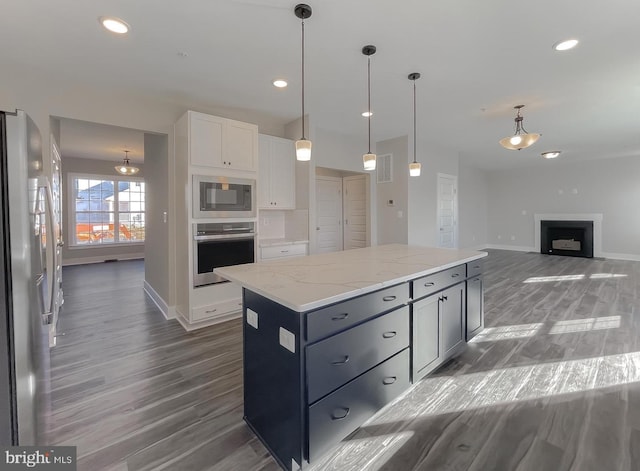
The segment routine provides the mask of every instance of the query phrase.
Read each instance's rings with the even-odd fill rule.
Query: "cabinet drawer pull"
[[[383,297],[383,301],[387,302],[390,301],[394,301],[396,298],[396,296],[394,295],[390,296],[387,296]]]
[[[332,362],[331,364],[336,366],[346,364],[349,360],[349,355],[345,355],[343,360],[337,361]]]
[[[453,278],[458,277],[459,275],[459,273],[454,273],[450,276]]]
[[[349,314],[347,313],[342,313],[332,317],[332,320],[336,321],[341,320],[343,320],[347,318]]]
[[[350,410],[348,407],[345,407],[341,408],[337,411],[344,411],[342,414],[338,415],[336,415],[336,411],[334,411],[331,415],[332,420],[341,420],[345,418],[349,415]]]
[[[290,251],[288,250],[281,250],[280,253],[287,253]]]
[[[217,311],[217,309],[213,308],[215,309],[207,310],[206,309],[205,313],[213,313]]]
[[[424,287],[431,287],[435,285],[435,283],[433,282],[428,282],[424,284]]]
[[[395,331],[387,331],[389,332],[385,332],[382,334],[383,338],[387,339],[395,337],[397,334],[397,332]]]
[[[480,267],[480,265],[476,265],[472,268],[477,269],[481,268]]]
[[[383,379],[383,384],[386,385],[390,385],[396,382],[397,378],[396,376],[391,376]]]

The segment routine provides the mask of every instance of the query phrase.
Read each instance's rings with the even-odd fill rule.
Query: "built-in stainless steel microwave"
[[[252,218],[256,216],[256,203],[255,180],[223,177],[217,177],[198,175],[193,175],[193,218]]]

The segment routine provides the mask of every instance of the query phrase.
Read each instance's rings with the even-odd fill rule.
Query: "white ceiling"
[[[376,141],[407,134],[412,126],[412,88],[406,74],[418,71],[418,137],[430,144],[418,149],[418,157],[432,149],[454,150],[466,161],[488,168],[551,164],[538,157],[543,150],[563,150],[560,162],[640,154],[640,2],[635,0],[539,0],[531,3],[520,0],[400,0],[309,0],[314,15],[306,21],[306,107],[316,126],[361,137],[366,151],[366,120],[359,115],[366,109],[366,57],[360,52],[363,45],[374,44],[379,50],[372,58],[372,139]],[[294,0],[191,0],[179,2],[112,0],[108,3],[71,0],[6,1],[12,13],[0,16],[0,42],[22,46],[2,49],[2,56],[13,62],[52,71],[73,83],[91,82],[109,92],[127,91],[179,102],[250,109],[270,114],[286,123],[300,115],[300,20],[293,15]],[[527,150],[502,150],[497,141],[512,132],[516,104],[524,104],[524,124],[529,132],[542,132],[539,142]],[[121,17],[133,27],[128,37],[117,37],[102,30],[96,19],[103,14]],[[577,48],[562,54],[551,49],[556,41],[574,36],[581,41]],[[270,85],[275,77],[288,78],[290,86],[282,91]]]

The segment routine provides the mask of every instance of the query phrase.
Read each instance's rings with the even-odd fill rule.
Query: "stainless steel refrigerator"
[[[34,122],[22,111],[0,113],[0,262],[3,268],[0,277],[0,445],[46,445],[45,429],[49,408],[49,330],[54,317],[56,293],[55,270],[49,274],[47,267],[56,267],[55,261],[46,258],[56,256],[51,246],[58,237],[50,183],[45,173],[41,135]]]

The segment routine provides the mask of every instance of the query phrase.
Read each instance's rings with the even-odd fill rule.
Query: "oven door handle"
[[[221,240],[227,239],[242,240],[246,240],[255,238],[255,233],[246,233],[240,234],[237,233],[233,234],[228,234],[206,235],[197,235],[193,237],[196,242],[204,241]]]

